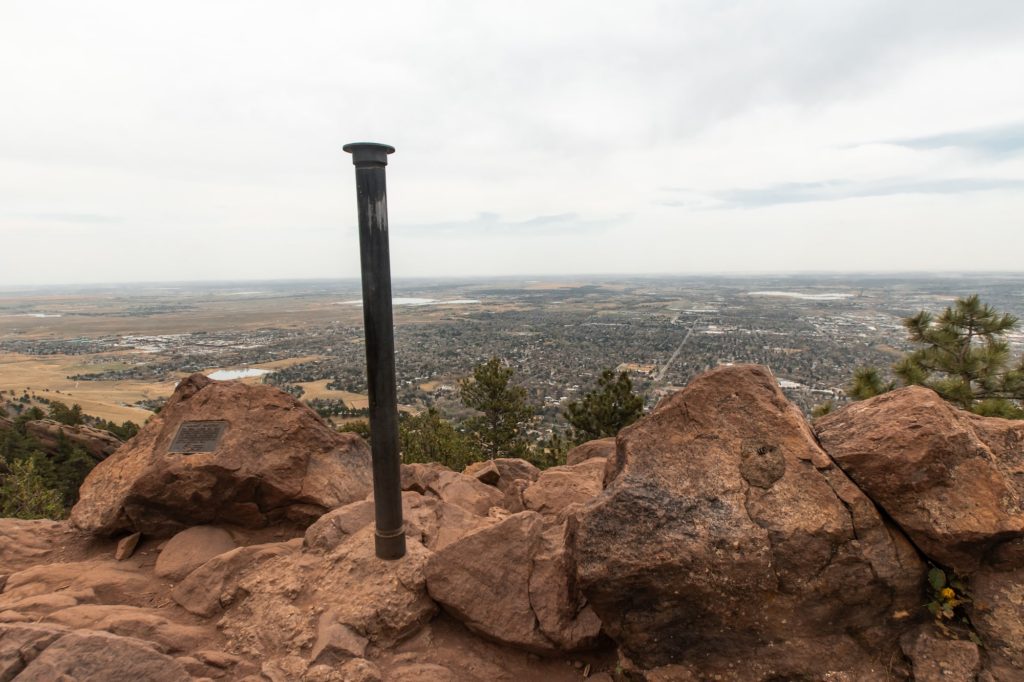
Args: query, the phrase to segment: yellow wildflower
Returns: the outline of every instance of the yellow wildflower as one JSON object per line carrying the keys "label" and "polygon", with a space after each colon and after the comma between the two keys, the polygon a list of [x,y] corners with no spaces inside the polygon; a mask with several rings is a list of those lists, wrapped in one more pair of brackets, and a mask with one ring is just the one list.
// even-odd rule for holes
{"label": "yellow wildflower", "polygon": [[947,601],[952,601],[955,597],[955,591],[951,588],[947,587],[941,590],[940,594],[943,599]]}

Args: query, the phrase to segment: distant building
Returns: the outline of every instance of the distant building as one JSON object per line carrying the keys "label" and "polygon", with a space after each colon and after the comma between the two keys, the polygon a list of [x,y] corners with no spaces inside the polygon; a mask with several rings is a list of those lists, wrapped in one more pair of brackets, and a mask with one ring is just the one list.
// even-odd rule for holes
{"label": "distant building", "polygon": [[626,372],[649,376],[653,375],[657,368],[657,365],[652,363],[637,363],[625,362],[619,364],[616,368],[616,372]]}

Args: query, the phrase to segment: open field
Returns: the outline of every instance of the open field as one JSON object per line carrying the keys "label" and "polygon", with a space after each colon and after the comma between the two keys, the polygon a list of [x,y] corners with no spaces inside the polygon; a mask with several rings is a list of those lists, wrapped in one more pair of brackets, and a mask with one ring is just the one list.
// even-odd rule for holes
{"label": "open field", "polygon": [[366,395],[342,390],[333,390],[326,387],[330,380],[326,379],[324,380],[309,382],[304,382],[297,384],[304,389],[303,399],[311,400],[314,399],[329,399],[342,400],[348,407],[356,409],[364,409],[368,408],[368,399]]}
{"label": "open field", "polygon": [[[91,356],[71,355],[55,355],[35,356],[16,353],[0,352],[0,391],[8,391],[20,395],[26,392],[53,401],[60,401],[69,405],[78,403],[87,414],[118,423],[129,420],[142,424],[153,412],[133,406],[136,402],[169,397],[180,378],[188,374],[182,373],[164,381],[78,381],[67,378],[83,372],[122,369],[131,365],[123,360],[102,361],[107,354]],[[255,368],[273,370],[316,359],[320,356],[305,356],[260,364]],[[333,393],[344,394],[346,402],[353,401],[356,407],[365,406],[366,396],[362,395],[323,390],[323,397],[334,397]],[[246,383],[262,383],[262,377],[251,377],[238,380]],[[230,367],[210,367],[206,373],[219,369],[233,369]]]}
{"label": "open field", "polygon": [[81,367],[82,357],[62,355],[36,356],[0,352],[0,390],[13,391],[19,396],[25,391],[47,399],[61,401],[69,405],[79,403],[85,413],[118,423],[128,420],[141,424],[151,415],[150,411],[132,406],[135,402],[169,396],[173,390],[176,380],[157,382],[123,381],[113,382],[78,382],[67,378]]}

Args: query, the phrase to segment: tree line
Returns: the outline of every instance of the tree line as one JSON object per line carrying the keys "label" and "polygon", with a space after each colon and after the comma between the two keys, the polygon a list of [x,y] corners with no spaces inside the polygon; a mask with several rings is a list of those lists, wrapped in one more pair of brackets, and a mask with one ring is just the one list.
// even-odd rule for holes
{"label": "tree line", "polygon": [[[474,367],[471,375],[459,383],[459,394],[462,404],[476,412],[475,416],[457,425],[444,418],[436,409],[430,408],[417,415],[402,415],[399,426],[400,445],[403,462],[439,462],[457,471],[473,462],[502,457],[523,458],[542,468],[564,463],[566,454],[571,447],[589,440],[615,435],[620,429],[636,421],[642,415],[643,399],[635,391],[627,373],[604,370],[595,386],[578,400],[569,403],[563,413],[568,426],[567,433],[554,432],[549,438],[538,439],[529,437],[529,428],[538,410],[528,402],[526,389],[514,382],[514,370],[496,356]],[[368,423],[361,421],[343,425],[342,430],[353,431],[369,437]]]}
{"label": "tree line", "polygon": [[130,421],[118,424],[86,415],[78,404],[68,405],[59,401],[43,401],[47,406],[47,412],[35,405],[19,410],[10,428],[0,429],[0,516],[22,518],[63,518],[78,499],[79,487],[97,462],[84,450],[59,433],[55,448],[45,448],[27,429],[27,422],[47,418],[69,426],[89,425],[109,431],[123,441],[138,433],[139,426]]}

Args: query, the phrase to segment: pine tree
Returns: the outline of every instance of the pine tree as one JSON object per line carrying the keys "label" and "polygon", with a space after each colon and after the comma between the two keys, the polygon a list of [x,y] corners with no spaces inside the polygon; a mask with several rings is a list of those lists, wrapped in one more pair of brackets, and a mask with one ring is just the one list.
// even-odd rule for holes
{"label": "pine tree", "polygon": [[564,415],[573,428],[573,440],[577,443],[616,435],[624,427],[636,421],[642,415],[643,399],[633,391],[632,383],[627,373],[622,371],[617,377],[612,369],[607,369],[602,372],[596,388],[583,396],[581,400],[572,402],[568,405]]}
{"label": "pine tree", "polygon": [[404,417],[399,424],[399,436],[402,459],[405,463],[422,462],[438,462],[456,471],[461,471],[469,464],[482,458],[471,439],[466,435],[460,432],[433,407],[418,415]]}
{"label": "pine tree", "polygon": [[567,454],[573,445],[573,443],[556,430],[547,438],[543,439],[530,449],[525,458],[540,469],[544,469],[565,464]]}
{"label": "pine tree", "polygon": [[76,403],[70,408],[64,403],[60,401],[54,401],[49,404],[48,417],[63,424],[74,426],[84,424],[84,418],[81,406]]}
{"label": "pine tree", "polygon": [[892,390],[896,386],[893,381],[886,382],[877,368],[871,367],[862,367],[855,370],[852,382],[847,392],[849,396],[855,400],[864,400]]}
{"label": "pine tree", "polygon": [[483,414],[468,421],[467,426],[477,437],[485,455],[489,458],[522,456],[528,448],[522,434],[525,423],[534,415],[534,411],[527,403],[525,389],[510,383],[514,372],[495,356],[486,362],[476,366],[473,371],[473,376],[460,382],[460,397],[464,405]]}
{"label": "pine tree", "polygon": [[[974,295],[958,300],[937,317],[923,310],[903,321],[911,342],[924,346],[909,353],[893,366],[893,371],[903,385],[921,385],[931,388],[947,401],[979,414],[1012,418],[1024,418],[1024,355],[1014,363],[1005,335],[1017,327],[1018,319],[1012,315],[1000,313]],[[863,389],[871,383],[856,376],[850,393],[854,398],[871,397]],[[884,384],[879,377],[874,387],[889,391],[894,384]],[[869,369],[857,370],[868,375]]]}

